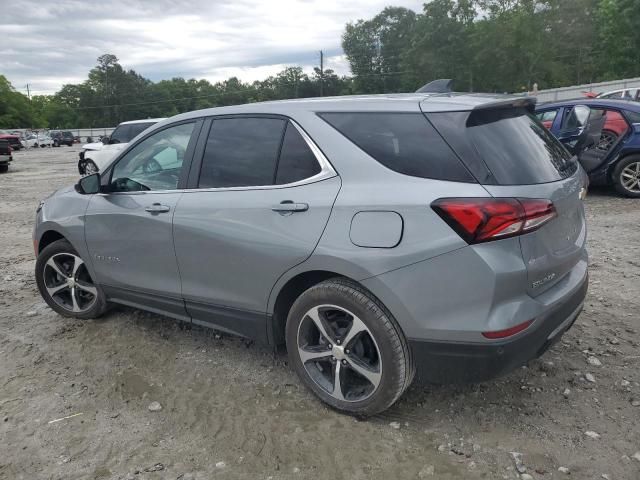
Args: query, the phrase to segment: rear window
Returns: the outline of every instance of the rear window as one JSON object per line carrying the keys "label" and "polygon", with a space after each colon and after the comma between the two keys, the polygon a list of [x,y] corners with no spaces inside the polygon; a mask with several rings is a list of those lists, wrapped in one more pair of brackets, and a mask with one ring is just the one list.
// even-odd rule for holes
{"label": "rear window", "polygon": [[319,114],[319,116],[377,161],[395,172],[416,177],[463,182],[474,182],[474,179],[456,155],[421,113],[332,112]]}
{"label": "rear window", "polygon": [[[433,113],[429,115],[429,119],[441,133],[446,132],[445,137],[467,163],[478,160],[470,157],[475,156],[484,162],[491,175],[481,183],[488,184],[511,185],[537,184],[553,182],[572,176],[577,169],[577,163],[557,139],[530,113],[525,109],[499,109],[477,110],[469,112]],[[455,131],[456,138],[449,139],[446,135],[452,135]],[[458,126],[455,130],[451,128],[452,123]]]}

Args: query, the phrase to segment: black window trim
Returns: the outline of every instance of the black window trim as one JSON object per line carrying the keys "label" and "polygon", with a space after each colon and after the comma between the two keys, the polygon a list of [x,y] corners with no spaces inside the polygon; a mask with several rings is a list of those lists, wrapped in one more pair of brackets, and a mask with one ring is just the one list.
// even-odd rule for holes
{"label": "black window trim", "polygon": [[[207,192],[259,190],[265,190],[289,188],[314,183],[338,176],[337,172],[319,147],[301,126],[293,119],[285,115],[253,113],[244,113],[240,114],[228,114],[216,115],[207,117],[201,129],[190,168],[186,189],[190,191]],[[207,141],[213,124],[216,119],[228,119],[231,118],[270,118],[283,120],[291,123],[301,136],[313,154],[320,167],[320,172],[310,177],[290,183],[275,185],[275,177],[279,160],[287,124],[283,130],[274,173],[274,184],[254,186],[216,187],[198,187],[199,180]]]}

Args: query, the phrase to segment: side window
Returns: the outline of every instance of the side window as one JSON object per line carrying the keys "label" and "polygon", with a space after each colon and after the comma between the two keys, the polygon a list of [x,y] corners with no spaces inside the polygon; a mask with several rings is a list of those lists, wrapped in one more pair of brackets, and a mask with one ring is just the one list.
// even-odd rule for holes
{"label": "side window", "polygon": [[198,187],[205,188],[243,187],[254,186],[273,185],[279,151],[285,124],[284,120],[272,118],[242,117],[244,118],[223,118],[214,120],[208,136],[203,159]]}
{"label": "side window", "polygon": [[566,114],[563,120],[562,130],[570,130],[579,128],[585,126],[590,114],[590,109],[587,107],[582,105],[578,105],[574,107]]}
{"label": "side window", "polygon": [[557,115],[559,110],[555,109],[556,110],[550,110],[542,112],[540,112],[536,114],[537,118],[541,121],[546,128],[551,128],[552,125]]}
{"label": "side window", "polygon": [[618,92],[613,92],[609,94],[605,95],[604,95],[600,98],[614,99],[618,99],[622,98],[623,92],[621,91],[616,91]]}
{"label": "side window", "polygon": [[318,115],[379,163],[398,173],[418,177],[463,182],[474,182],[474,179],[455,154],[422,113],[389,113],[331,112]]}
{"label": "side window", "polygon": [[275,183],[279,185],[291,183],[306,179],[320,173],[321,168],[315,156],[297,129],[293,124],[289,123],[287,125],[279,159]]}
{"label": "side window", "polygon": [[127,143],[130,137],[129,136],[130,127],[129,123],[124,125],[120,125],[114,130],[109,138],[109,143],[115,144],[116,143]]}
{"label": "side window", "polygon": [[122,157],[114,167],[111,179],[111,191],[115,191],[168,190],[176,189],[181,172],[185,153],[190,140],[195,123],[191,122],[170,127],[159,131],[139,143]]}

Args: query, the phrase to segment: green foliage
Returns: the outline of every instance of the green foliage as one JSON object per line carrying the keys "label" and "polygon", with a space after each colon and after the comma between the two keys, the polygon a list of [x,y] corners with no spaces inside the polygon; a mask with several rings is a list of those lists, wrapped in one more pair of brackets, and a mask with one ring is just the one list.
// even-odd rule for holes
{"label": "green foliage", "polygon": [[[354,76],[354,83],[359,91],[372,92],[389,91],[383,66],[401,60],[393,69],[402,72],[396,78],[395,91],[412,91],[431,80],[439,78],[454,78],[458,90],[501,92],[517,92],[530,90],[536,82],[540,88],[545,88],[640,76],[640,10],[637,0],[433,0],[424,4],[423,12],[416,15],[405,9],[387,8],[370,20],[360,20],[346,26],[342,44]],[[389,51],[390,40],[384,34],[393,31],[393,38],[403,39]]]}
{"label": "green foliage", "polygon": [[114,55],[106,54],[97,59],[97,65],[89,72],[87,80],[80,84],[66,84],[53,96],[34,96],[30,103],[25,95],[15,91],[4,77],[0,76],[0,128],[48,127],[58,129],[114,126],[124,120],[172,116],[178,113],[211,107],[290,98],[318,96],[322,80],[325,95],[338,95],[352,93],[352,82],[349,78],[337,76],[330,68],[322,74],[318,68],[310,77],[299,67],[290,67],[264,80],[246,84],[235,77],[213,84],[205,80],[187,79],[179,77],[154,83],[131,70],[125,70]]}
{"label": "green foliage", "polygon": [[0,75],[0,128],[14,127],[17,125],[27,125],[31,123],[32,119],[32,112],[27,97],[15,91],[9,81],[2,75]]}
{"label": "green foliage", "polygon": [[234,78],[212,84],[205,80],[174,78],[154,83],[132,70],[124,70],[115,55],[105,54],[98,58],[86,81],[76,85],[64,85],[54,96],[35,96],[30,100],[12,87],[5,77],[0,75],[0,128],[32,127],[36,128],[109,127],[125,120],[170,116],[187,111],[211,107],[261,101],[318,96],[322,87],[325,95],[411,91],[436,78],[454,78],[458,90],[498,92],[518,92],[530,90],[536,82],[540,89],[640,76],[640,9],[636,0],[431,0],[417,13],[402,7],[388,7],[370,19],[347,24],[342,37],[342,45],[351,68],[353,77],[338,76],[329,68],[321,73],[317,67],[310,76],[299,67],[293,66],[263,80],[246,83]]}

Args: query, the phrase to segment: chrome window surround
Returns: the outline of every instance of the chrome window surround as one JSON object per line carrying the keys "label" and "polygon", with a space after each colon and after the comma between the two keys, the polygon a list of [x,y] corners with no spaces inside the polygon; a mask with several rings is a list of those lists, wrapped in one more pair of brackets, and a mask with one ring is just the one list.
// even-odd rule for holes
{"label": "chrome window surround", "polygon": [[312,152],[321,167],[321,171],[316,175],[291,183],[277,185],[273,184],[269,185],[255,186],[222,187],[218,188],[213,187],[165,190],[158,190],[127,192],[120,192],[102,193],[96,194],[102,196],[109,195],[148,194],[209,192],[230,191],[261,190],[279,189],[299,186],[317,182],[323,180],[337,176],[337,173],[329,161],[320,149],[304,130],[293,120],[289,118],[288,120],[296,129],[300,134]]}

